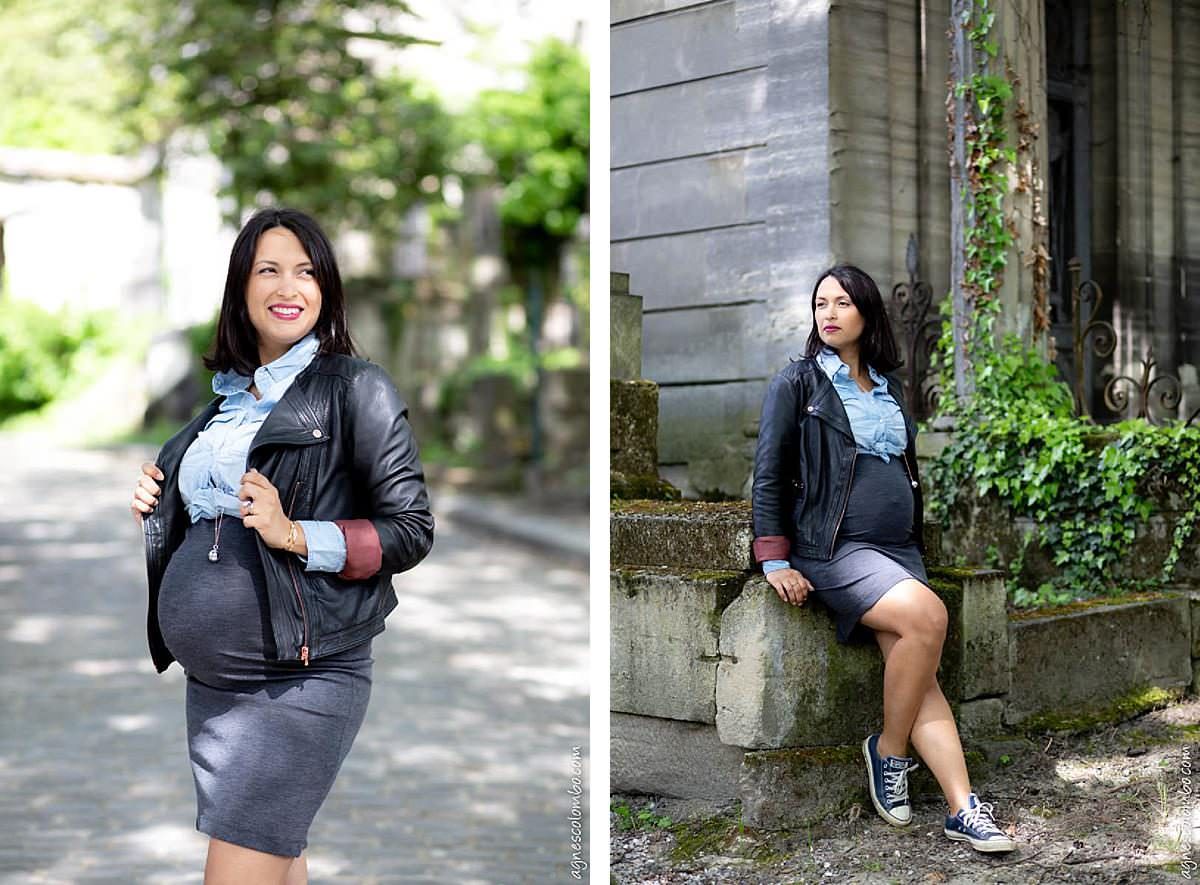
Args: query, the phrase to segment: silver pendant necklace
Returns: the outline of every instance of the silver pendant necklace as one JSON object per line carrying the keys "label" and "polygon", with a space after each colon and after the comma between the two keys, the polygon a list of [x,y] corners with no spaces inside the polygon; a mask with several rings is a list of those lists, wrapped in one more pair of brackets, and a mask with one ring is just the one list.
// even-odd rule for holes
{"label": "silver pendant necklace", "polygon": [[223,511],[218,511],[215,526],[214,544],[208,553],[208,558],[210,562],[217,562],[219,558],[219,535],[221,520],[223,515]]}

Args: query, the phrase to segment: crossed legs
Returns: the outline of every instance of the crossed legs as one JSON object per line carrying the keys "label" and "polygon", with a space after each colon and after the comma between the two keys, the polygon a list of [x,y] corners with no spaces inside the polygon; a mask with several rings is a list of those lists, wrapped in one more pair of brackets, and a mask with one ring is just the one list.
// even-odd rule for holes
{"label": "crossed legs", "polygon": [[952,814],[966,805],[970,785],[960,740],[951,710],[937,682],[936,673],[947,629],[947,613],[944,605],[933,591],[916,579],[907,579],[892,587],[861,619],[862,623],[873,630],[884,658],[884,724],[878,743],[878,752],[882,755],[905,756],[909,740],[939,783]]}
{"label": "crossed legs", "polygon": [[304,853],[295,858],[264,853],[210,837],[204,880],[204,885],[243,885],[247,883],[258,883],[276,885],[307,885],[307,861]]}

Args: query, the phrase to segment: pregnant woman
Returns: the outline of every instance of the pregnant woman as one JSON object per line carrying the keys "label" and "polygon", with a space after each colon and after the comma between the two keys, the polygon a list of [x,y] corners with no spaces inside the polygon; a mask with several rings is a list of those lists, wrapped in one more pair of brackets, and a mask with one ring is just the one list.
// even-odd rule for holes
{"label": "pregnant woman", "polygon": [[204,883],[305,883],[307,832],[357,734],[366,711],[372,680],[371,642],[397,601],[391,578],[421,561],[432,545],[433,521],[406,406],[384,370],[355,356],[347,328],[341,280],[330,242],[313,219],[297,210],[269,209],[253,215],[233,244],[212,357],[206,357],[217,396],[142,469],[131,506],[143,528],[148,568],[148,633],[151,655],[159,673],[176,659],[185,671],[188,745],[197,798],[196,828],[210,836]]}
{"label": "pregnant woman", "polygon": [[1011,851],[1015,843],[996,826],[990,806],[972,792],[955,721],[936,678],[947,625],[947,611],[929,585],[923,562],[922,501],[916,461],[916,426],[905,410],[901,385],[891,372],[899,366],[896,344],[877,286],[864,271],[849,265],[838,265],[820,274],[812,296],[813,325],[804,354],[771,379],[761,414],[753,488],[754,550],[769,583],[786,603],[801,605],[811,593],[834,614],[839,642],[846,643],[861,626],[872,632],[885,660],[882,732],[868,736],[862,745],[872,803],[886,822],[903,827],[912,823],[906,776],[914,761],[907,756],[909,740],[940,784],[949,807],[943,833],[984,852]]}

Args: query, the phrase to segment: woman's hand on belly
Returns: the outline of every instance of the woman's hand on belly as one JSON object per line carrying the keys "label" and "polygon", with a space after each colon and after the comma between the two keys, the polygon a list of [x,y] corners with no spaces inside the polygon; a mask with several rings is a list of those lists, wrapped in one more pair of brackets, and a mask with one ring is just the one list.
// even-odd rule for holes
{"label": "woman's hand on belly", "polygon": [[782,568],[769,572],[766,576],[767,580],[776,591],[782,600],[791,604],[802,605],[813,588],[812,583],[797,570],[790,568]]}

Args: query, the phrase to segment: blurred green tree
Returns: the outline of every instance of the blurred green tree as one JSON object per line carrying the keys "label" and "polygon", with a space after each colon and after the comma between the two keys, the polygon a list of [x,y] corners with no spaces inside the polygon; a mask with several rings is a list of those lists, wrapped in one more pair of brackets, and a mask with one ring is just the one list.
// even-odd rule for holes
{"label": "blurred green tree", "polygon": [[421,41],[396,30],[411,10],[402,0],[382,0],[366,5],[347,0],[210,0],[189,3],[145,0],[119,14],[108,10],[104,46],[133,73],[120,93],[118,111],[141,143],[162,144],[176,131],[199,131],[229,172],[220,195],[231,198],[226,219],[235,225],[246,208],[273,202],[301,206],[331,227],[349,226],[377,234],[377,243],[387,244],[399,228],[406,210],[419,199],[438,199],[453,126],[434,93],[400,74],[379,71],[366,57],[370,44],[400,47]]}
{"label": "blurred green tree", "polygon": [[[13,147],[62,149],[84,153],[124,153],[142,146],[118,125],[115,117],[120,91],[130,85],[131,73],[124,68],[113,68],[98,44],[98,32],[103,28],[83,8],[93,6],[92,0],[75,3],[48,3],[37,0],[0,0],[0,33],[4,42],[0,58],[0,144]],[[127,0],[112,0],[113,5],[104,15],[114,18]]]}
{"label": "blurred green tree", "polygon": [[550,38],[537,45],[526,68],[527,84],[523,90],[483,90],[462,121],[463,140],[480,145],[492,165],[489,174],[504,185],[500,208],[506,258],[516,280],[528,286],[530,272],[551,270],[557,266],[563,246],[569,241],[587,207],[589,172],[589,70],[581,51],[558,38]]}

